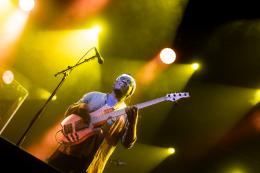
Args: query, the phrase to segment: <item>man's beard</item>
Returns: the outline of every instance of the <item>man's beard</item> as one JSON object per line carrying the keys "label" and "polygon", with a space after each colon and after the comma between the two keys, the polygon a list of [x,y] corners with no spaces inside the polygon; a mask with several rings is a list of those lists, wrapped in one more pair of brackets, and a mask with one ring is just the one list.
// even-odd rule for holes
{"label": "man's beard", "polygon": [[114,88],[114,92],[116,96],[117,99],[119,99],[123,97],[124,95],[124,94],[121,89],[118,89]]}

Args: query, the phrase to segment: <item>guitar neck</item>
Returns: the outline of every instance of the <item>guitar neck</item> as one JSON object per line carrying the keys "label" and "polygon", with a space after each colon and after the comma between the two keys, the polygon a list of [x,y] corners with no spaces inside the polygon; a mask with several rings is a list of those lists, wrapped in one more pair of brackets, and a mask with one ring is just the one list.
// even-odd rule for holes
{"label": "guitar neck", "polygon": [[148,101],[134,105],[139,109],[142,109],[146,107],[151,106],[164,101],[166,100],[165,97],[162,97],[158,98]]}
{"label": "guitar neck", "polygon": [[[92,117],[92,121],[91,119],[92,124],[96,124],[103,121],[107,120],[107,119],[123,115],[126,113],[125,110],[125,108],[121,109],[120,109],[103,115],[95,117]],[[135,106],[139,109],[142,109],[146,107],[151,106],[164,101],[166,100],[165,97],[162,97],[155,99],[141,103],[134,105]]]}

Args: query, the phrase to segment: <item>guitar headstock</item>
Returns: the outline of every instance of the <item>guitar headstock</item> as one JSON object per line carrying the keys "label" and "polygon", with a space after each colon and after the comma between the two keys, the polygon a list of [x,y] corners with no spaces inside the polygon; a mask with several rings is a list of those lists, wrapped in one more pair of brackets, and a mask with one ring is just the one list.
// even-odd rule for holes
{"label": "guitar headstock", "polygon": [[173,93],[167,94],[165,98],[166,98],[167,101],[176,101],[182,98],[186,98],[190,97],[189,93],[187,92],[176,92],[178,93]]}

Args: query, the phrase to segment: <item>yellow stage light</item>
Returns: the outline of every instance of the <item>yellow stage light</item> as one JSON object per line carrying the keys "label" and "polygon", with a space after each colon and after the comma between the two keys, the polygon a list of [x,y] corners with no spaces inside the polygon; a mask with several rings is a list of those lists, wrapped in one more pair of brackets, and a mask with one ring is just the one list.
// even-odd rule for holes
{"label": "yellow stage light", "polygon": [[258,89],[255,94],[255,101],[256,103],[260,102],[260,89]]}
{"label": "yellow stage light", "polygon": [[52,98],[52,102],[53,101],[57,100],[57,96],[55,94]]}
{"label": "yellow stage light", "polygon": [[88,30],[88,39],[95,41],[98,40],[98,36],[101,29],[99,26],[96,26],[92,28],[93,29]]}
{"label": "yellow stage light", "polygon": [[22,10],[27,12],[31,11],[34,7],[35,5],[35,1],[33,0],[19,0],[19,6]]}
{"label": "yellow stage light", "polygon": [[168,153],[170,154],[174,154],[175,153],[175,149],[173,148],[168,148]]}
{"label": "yellow stage light", "polygon": [[192,69],[196,70],[199,69],[200,65],[197,63],[193,63],[192,65]]}
{"label": "yellow stage light", "polygon": [[238,168],[233,168],[235,169],[230,170],[230,173],[245,173],[242,169]]}
{"label": "yellow stage light", "polygon": [[10,1],[8,0],[0,0],[0,20],[2,16],[3,17],[7,17],[5,16],[8,14],[8,10],[9,12],[12,8],[12,5]]}
{"label": "yellow stage light", "polygon": [[8,70],[4,72],[2,76],[2,79],[5,84],[11,84],[12,83],[14,79],[14,75],[12,71]]}
{"label": "yellow stage light", "polygon": [[176,53],[170,48],[167,48],[163,49],[160,53],[160,58],[162,62],[166,64],[170,64],[174,62],[176,58]]}

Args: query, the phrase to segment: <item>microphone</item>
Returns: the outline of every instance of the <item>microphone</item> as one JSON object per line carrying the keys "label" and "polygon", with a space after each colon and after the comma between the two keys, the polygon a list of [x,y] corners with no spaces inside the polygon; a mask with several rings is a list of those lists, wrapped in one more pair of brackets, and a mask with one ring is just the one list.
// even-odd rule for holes
{"label": "microphone", "polygon": [[104,62],[104,60],[99,53],[96,47],[95,50],[97,59],[98,57],[98,62],[99,64],[103,64]]}

